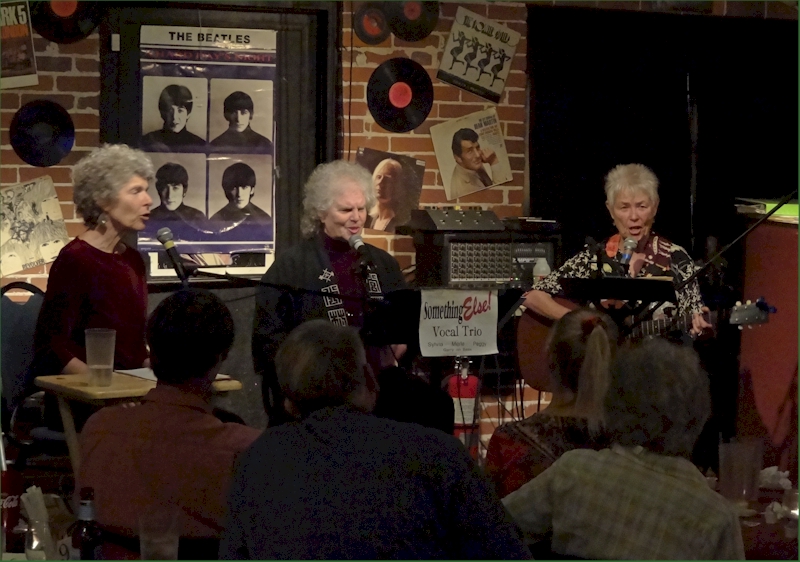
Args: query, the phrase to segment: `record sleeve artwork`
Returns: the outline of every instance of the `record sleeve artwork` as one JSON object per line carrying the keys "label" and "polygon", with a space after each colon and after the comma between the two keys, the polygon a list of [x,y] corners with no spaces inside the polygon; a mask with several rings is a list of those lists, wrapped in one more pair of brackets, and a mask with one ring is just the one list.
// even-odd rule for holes
{"label": "record sleeve artwork", "polygon": [[444,51],[437,75],[438,79],[463,89],[495,103],[499,103],[516,49],[520,39],[520,34],[513,30],[463,8],[459,7]]}
{"label": "record sleeve artwork", "polygon": [[10,186],[0,190],[0,273],[5,276],[54,261],[60,251],[69,240],[60,205],[52,180],[48,175],[33,181]]}
{"label": "record sleeve artwork", "polygon": [[0,77],[0,89],[17,88],[38,85],[38,78],[31,29],[31,22],[29,6],[27,0],[4,1],[0,15]]}
{"label": "record sleeve artwork", "polygon": [[433,87],[430,77],[421,65],[407,58],[393,58],[381,64],[371,75],[367,88],[367,101],[370,112],[377,123],[389,131],[402,133],[412,130],[422,124],[430,112],[433,102]]}
{"label": "record sleeve artwork", "polygon": [[174,272],[155,235],[161,227],[172,229],[179,253],[187,260],[207,268],[219,268],[240,274],[262,274],[274,260],[275,223],[274,216],[273,163],[275,137],[274,94],[277,31],[272,30],[158,26],[141,26],[141,148],[148,152],[157,173],[149,189],[154,202],[147,228],[139,234],[139,249],[149,255],[151,277],[174,277]]}

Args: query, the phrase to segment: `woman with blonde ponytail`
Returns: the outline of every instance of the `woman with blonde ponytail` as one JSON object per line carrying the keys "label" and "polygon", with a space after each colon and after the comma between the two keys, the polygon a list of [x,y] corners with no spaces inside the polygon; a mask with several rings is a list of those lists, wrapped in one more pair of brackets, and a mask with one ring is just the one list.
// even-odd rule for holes
{"label": "woman with blonde ponytail", "polygon": [[610,445],[604,429],[603,403],[610,381],[609,368],[616,352],[617,330],[613,321],[606,315],[590,309],[577,309],[566,314],[553,325],[547,343],[549,365],[554,389],[549,407],[521,421],[506,423],[494,432],[488,447],[486,470],[495,485],[498,495],[504,497],[541,473],[565,452],[580,448],[602,449]]}

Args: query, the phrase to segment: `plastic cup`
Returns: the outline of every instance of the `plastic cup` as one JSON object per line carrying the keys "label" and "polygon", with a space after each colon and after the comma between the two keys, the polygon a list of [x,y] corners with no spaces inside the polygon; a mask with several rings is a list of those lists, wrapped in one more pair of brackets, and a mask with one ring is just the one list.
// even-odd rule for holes
{"label": "plastic cup", "polygon": [[97,328],[85,329],[86,361],[90,371],[89,382],[89,386],[110,386],[112,381],[112,376],[114,361],[115,343],[116,331],[113,329]]}
{"label": "plastic cup", "polygon": [[722,495],[730,500],[740,503],[757,500],[758,496],[758,478],[762,468],[762,444],[760,439],[746,439],[738,442],[725,443],[719,444],[719,490]]}
{"label": "plastic cup", "polygon": [[139,526],[140,556],[142,560],[177,560],[179,543],[178,516],[178,508],[170,507],[151,508],[139,516]]}

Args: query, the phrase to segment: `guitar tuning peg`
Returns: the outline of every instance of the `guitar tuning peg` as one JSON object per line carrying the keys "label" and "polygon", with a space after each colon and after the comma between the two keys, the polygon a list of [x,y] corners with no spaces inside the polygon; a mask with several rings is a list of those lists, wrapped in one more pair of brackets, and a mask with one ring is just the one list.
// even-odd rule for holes
{"label": "guitar tuning peg", "polygon": [[736,306],[742,306],[742,302],[740,301],[736,301]]}
{"label": "guitar tuning peg", "polygon": [[741,331],[743,331],[744,327],[741,325],[739,325],[738,328]]}
{"label": "guitar tuning peg", "polygon": [[751,305],[752,303],[752,301],[751,300],[747,300],[746,303],[747,305]]}

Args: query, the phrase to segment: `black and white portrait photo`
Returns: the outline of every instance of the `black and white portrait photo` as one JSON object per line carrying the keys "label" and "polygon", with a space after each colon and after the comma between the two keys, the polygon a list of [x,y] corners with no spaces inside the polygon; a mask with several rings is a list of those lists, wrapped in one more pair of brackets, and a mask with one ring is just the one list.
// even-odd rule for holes
{"label": "black and white portrait photo", "polygon": [[213,152],[227,152],[269,154],[273,153],[272,133],[273,123],[273,82],[264,80],[220,79],[211,79],[211,84],[209,129],[210,147]]}
{"label": "black and white portrait photo", "polygon": [[153,201],[146,230],[146,234],[152,237],[154,232],[166,225],[172,230],[177,240],[192,240],[197,239],[196,233],[208,231],[206,211],[206,162],[204,154],[177,154],[155,153],[149,155],[156,171],[154,180],[149,184],[148,193]]}
{"label": "black and white portrait photo", "polygon": [[209,158],[209,192],[208,197],[211,228],[220,235],[229,240],[273,240],[272,200],[272,159],[268,157],[249,155],[239,155],[228,158]]}
{"label": "black and white portrait photo", "polygon": [[203,152],[206,148],[207,110],[207,80],[203,78],[179,78],[156,76],[144,76],[143,81],[142,133],[141,148],[146,151],[167,152]]}

